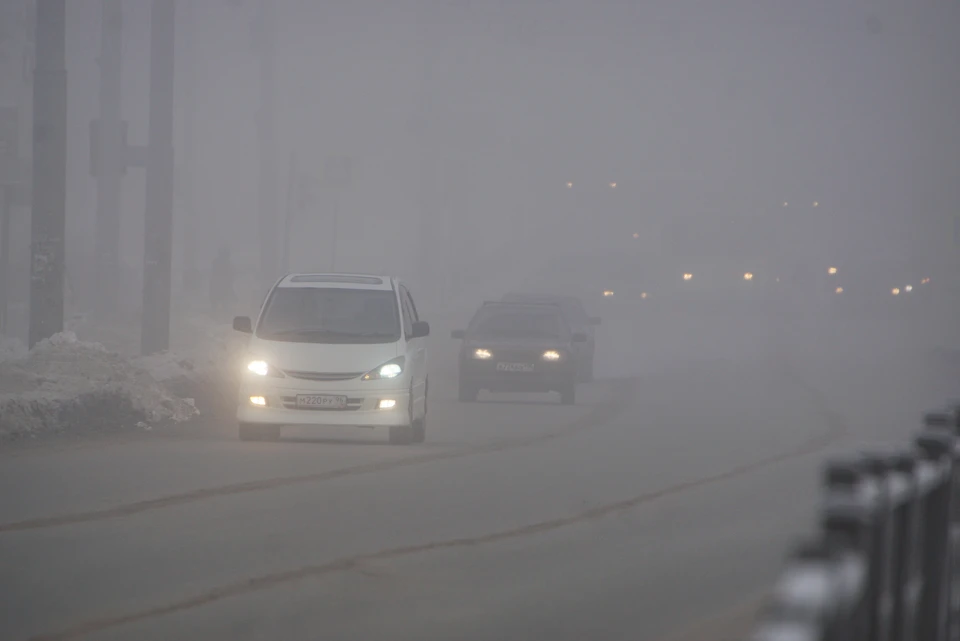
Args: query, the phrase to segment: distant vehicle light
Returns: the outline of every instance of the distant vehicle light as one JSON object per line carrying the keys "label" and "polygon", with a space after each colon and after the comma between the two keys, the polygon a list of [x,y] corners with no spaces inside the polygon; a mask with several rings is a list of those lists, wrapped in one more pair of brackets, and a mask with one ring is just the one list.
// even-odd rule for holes
{"label": "distant vehicle light", "polygon": [[566,187],[568,188],[572,188],[573,186],[573,182],[571,181],[567,181],[566,183]]}
{"label": "distant vehicle light", "polygon": [[686,281],[690,281],[693,277],[694,276],[690,273],[687,273],[683,274],[683,279]]}
{"label": "distant vehicle light", "polygon": [[615,182],[610,182],[609,185],[610,188],[615,188],[617,187],[617,183]]}
{"label": "distant vehicle light", "polygon": [[894,295],[895,296],[900,294],[900,289],[898,288],[893,288],[891,291],[892,295]]}
{"label": "distant vehicle light", "polygon": [[904,289],[905,289],[906,292],[910,292],[913,290],[913,286],[911,285],[906,285]]}
{"label": "distant vehicle light", "polygon": [[815,207],[815,208],[819,206],[819,203],[816,201],[813,202],[813,207]]}
{"label": "distant vehicle light", "polygon": [[640,296],[642,300],[643,299],[646,299],[648,295],[647,294],[646,292],[642,292]]}
{"label": "distant vehicle light", "polygon": [[475,350],[473,356],[475,359],[484,360],[490,359],[492,355],[490,351],[486,349],[480,348]]}
{"label": "distant vehicle light", "polygon": [[603,292],[603,296],[606,297],[610,297],[614,296],[614,291],[610,290],[606,290]]}
{"label": "distant vehicle light", "polygon": [[752,273],[748,272],[743,275],[744,280],[748,281],[752,280],[754,275]]}
{"label": "distant vehicle light", "polygon": [[921,280],[921,284],[926,284],[930,282],[930,278],[925,278]]}
{"label": "distant vehicle light", "polygon": [[786,202],[783,202],[783,207],[788,207],[788,202],[784,201]]}
{"label": "distant vehicle light", "polygon": [[840,294],[844,291],[843,287],[838,287],[834,290],[836,294]]}
{"label": "distant vehicle light", "polygon": [[633,236],[634,239],[638,239],[640,236],[640,234],[635,232],[632,236]]}
{"label": "distant vehicle light", "polygon": [[828,270],[828,274],[834,275],[837,274],[837,270],[838,271],[836,267],[829,267]]}
{"label": "distant vehicle light", "polygon": [[561,359],[561,355],[558,351],[554,350],[547,350],[542,355],[542,359],[546,361],[556,361]]}

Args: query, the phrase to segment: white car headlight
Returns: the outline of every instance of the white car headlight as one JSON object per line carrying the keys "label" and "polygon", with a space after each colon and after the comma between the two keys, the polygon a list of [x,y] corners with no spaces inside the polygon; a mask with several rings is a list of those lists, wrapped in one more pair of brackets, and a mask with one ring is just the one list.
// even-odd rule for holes
{"label": "white car headlight", "polygon": [[362,378],[363,381],[390,379],[396,378],[403,373],[404,357],[400,357],[383,364],[367,373]]}
{"label": "white car headlight", "polygon": [[555,350],[548,350],[543,353],[541,358],[546,361],[556,361],[560,360],[562,356],[561,353]]}
{"label": "white car headlight", "polygon": [[260,360],[253,360],[247,364],[247,370],[252,373],[262,376],[268,376],[281,378],[285,375],[279,370],[270,366],[266,361]]}
{"label": "white car headlight", "polygon": [[473,354],[473,358],[481,360],[486,360],[491,358],[493,356],[489,350],[481,348],[477,348]]}

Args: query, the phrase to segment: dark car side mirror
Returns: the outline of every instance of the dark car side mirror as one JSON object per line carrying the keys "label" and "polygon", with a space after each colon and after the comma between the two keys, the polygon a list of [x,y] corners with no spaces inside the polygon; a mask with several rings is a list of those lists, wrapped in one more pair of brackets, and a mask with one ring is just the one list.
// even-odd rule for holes
{"label": "dark car side mirror", "polygon": [[243,333],[252,334],[253,331],[251,318],[246,316],[239,316],[234,318],[233,323],[233,330]]}
{"label": "dark car side mirror", "polygon": [[454,339],[461,340],[465,338],[465,330],[455,330],[451,332],[451,338]]}
{"label": "dark car side mirror", "polygon": [[598,317],[591,317],[589,320],[589,324],[593,326],[597,326],[601,325],[602,321],[602,319]]}
{"label": "dark car side mirror", "polygon": [[588,338],[586,334],[581,332],[572,334],[572,341],[578,343],[587,342]]}
{"label": "dark car side mirror", "polygon": [[413,323],[411,330],[411,338],[421,338],[429,336],[430,332],[430,328],[429,323],[422,321],[417,321]]}

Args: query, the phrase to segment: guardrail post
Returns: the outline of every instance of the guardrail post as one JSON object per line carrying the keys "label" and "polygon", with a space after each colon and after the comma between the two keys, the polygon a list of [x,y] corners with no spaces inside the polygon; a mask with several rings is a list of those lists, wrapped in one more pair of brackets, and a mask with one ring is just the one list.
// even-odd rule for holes
{"label": "guardrail post", "polygon": [[855,595],[849,595],[848,611],[841,624],[843,629],[838,629],[832,638],[855,641],[876,641],[876,615],[879,610],[880,592],[879,572],[875,563],[877,556],[874,542],[879,538],[875,531],[878,519],[879,490],[875,481],[869,476],[864,457],[829,460],[824,468],[824,480],[827,490],[821,512],[821,521],[825,543],[832,548],[847,551],[857,555],[862,561],[865,573],[862,589]]}
{"label": "guardrail post", "polygon": [[822,540],[800,545],[791,557],[760,613],[751,641],[780,641],[788,639],[802,639],[806,641],[858,641],[856,633],[850,624],[866,589],[866,564],[863,556],[847,549],[831,546]]}
{"label": "guardrail post", "polygon": [[891,627],[893,641],[916,641],[917,612],[923,583],[923,523],[921,516],[920,490],[916,474],[918,459],[914,452],[904,452],[891,456],[891,464],[903,489],[894,488],[893,493],[894,534],[895,552],[893,584],[895,586]]}
{"label": "guardrail post", "polygon": [[890,474],[893,469],[893,461],[889,455],[881,453],[864,453],[862,466],[865,472],[874,482],[877,493],[871,510],[870,545],[870,632],[868,638],[874,641],[889,641],[892,636],[892,621],[894,594],[897,590],[893,583],[894,579],[897,545],[895,540],[896,532],[894,518],[895,481]]}
{"label": "guardrail post", "polygon": [[953,434],[944,430],[928,429],[916,437],[915,441],[923,458],[929,465],[930,473],[920,477],[923,495],[924,545],[923,555],[924,579],[918,615],[917,637],[921,641],[947,641],[950,626],[949,617],[951,602],[949,595],[952,578],[952,561],[950,553],[950,526],[952,506],[952,488],[956,440]]}

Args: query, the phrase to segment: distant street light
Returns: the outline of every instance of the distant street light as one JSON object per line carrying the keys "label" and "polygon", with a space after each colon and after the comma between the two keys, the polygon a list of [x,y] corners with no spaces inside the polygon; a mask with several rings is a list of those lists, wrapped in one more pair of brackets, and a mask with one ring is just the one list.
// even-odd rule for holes
{"label": "distant street light", "polygon": [[573,186],[573,182],[571,181],[567,181],[566,183],[566,187],[568,188],[572,188]]}
{"label": "distant street light", "polygon": [[610,182],[609,185],[610,188],[615,188],[617,187],[617,183],[615,182]]}
{"label": "distant street light", "polygon": [[844,291],[842,287],[838,287],[835,289],[835,293],[840,294]]}
{"label": "distant street light", "polygon": [[815,207],[815,208],[819,206],[819,204],[816,200],[815,202],[814,200],[813,207]]}
{"label": "distant street light", "polygon": [[836,267],[829,267],[828,270],[828,274],[833,275],[837,274],[837,270],[838,271]]}
{"label": "distant street light", "polygon": [[640,235],[638,235],[640,234],[635,232],[633,235],[632,235],[634,239],[638,239]]}
{"label": "distant street light", "polygon": [[690,273],[687,273],[683,274],[683,279],[686,281],[688,281],[692,279],[693,275]]}
{"label": "distant street light", "polygon": [[753,279],[753,274],[749,272],[748,272],[743,275],[744,280],[749,281]]}

